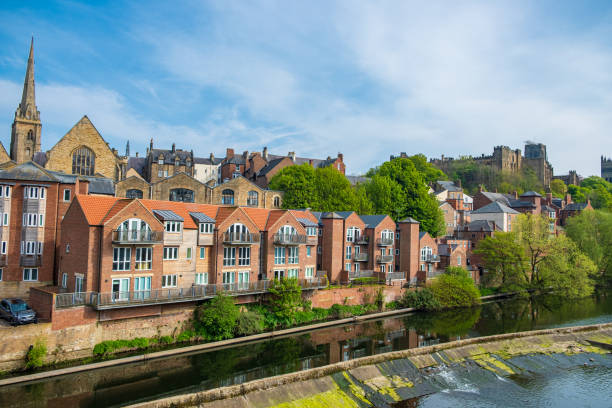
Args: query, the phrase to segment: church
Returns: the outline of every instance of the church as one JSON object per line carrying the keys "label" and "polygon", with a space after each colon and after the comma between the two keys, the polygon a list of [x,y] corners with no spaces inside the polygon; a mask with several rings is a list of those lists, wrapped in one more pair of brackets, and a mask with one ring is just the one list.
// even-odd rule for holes
{"label": "church", "polygon": [[118,181],[125,177],[127,162],[127,157],[119,155],[116,149],[110,148],[88,117],[84,116],[47,152],[41,151],[42,124],[36,103],[35,92],[34,65],[34,49],[32,38],[29,54],[21,101],[15,112],[14,120],[12,126],[10,148],[10,156],[0,143],[0,163],[13,162],[17,164],[32,161],[47,169],[75,175],[103,177]]}

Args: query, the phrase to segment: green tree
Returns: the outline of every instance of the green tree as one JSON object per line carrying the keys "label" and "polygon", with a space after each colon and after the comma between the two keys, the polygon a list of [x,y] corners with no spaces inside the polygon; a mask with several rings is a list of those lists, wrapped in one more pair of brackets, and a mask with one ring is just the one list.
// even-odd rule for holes
{"label": "green tree", "polygon": [[236,326],[235,331],[237,335],[242,336],[253,334],[260,333],[264,330],[264,317],[260,314],[255,311],[245,310],[240,313],[238,318]]}
{"label": "green tree", "polygon": [[480,303],[480,292],[466,270],[460,267],[449,267],[445,273],[437,277],[430,288],[434,296],[441,305],[446,308],[461,307],[469,307]]}
{"label": "green tree", "polygon": [[202,304],[195,309],[194,316],[194,326],[198,333],[209,340],[216,341],[232,338],[235,330],[237,320],[240,314],[239,308],[234,303],[233,298],[224,294],[220,293],[213,298],[209,303]]}
{"label": "green tree", "polygon": [[561,198],[565,198],[564,197],[567,191],[567,187],[563,180],[557,179],[553,179],[550,184],[550,188],[552,193],[555,197]]}
{"label": "green tree", "polygon": [[279,190],[284,192],[283,203],[283,208],[318,208],[318,200],[317,189],[315,179],[315,169],[307,163],[297,166],[289,166],[284,168],[272,178],[269,184],[269,188],[273,190]]}
{"label": "green tree", "polygon": [[571,184],[568,187],[568,192],[572,197],[572,201],[577,202],[586,202],[590,191],[588,188],[585,188]]}
{"label": "green tree", "polygon": [[484,267],[488,270],[485,280],[487,286],[496,287],[506,287],[509,285],[525,285],[525,281],[523,272],[525,268],[525,253],[522,246],[519,245],[516,232],[498,232],[492,237],[488,237],[478,243],[477,247],[473,252],[482,256],[484,263]]}
{"label": "green tree", "polygon": [[315,169],[315,189],[317,197],[317,204],[311,208],[321,211],[346,211],[357,210],[358,204],[358,200],[355,191],[346,177],[333,166],[322,168]]}
{"label": "green tree", "polygon": [[357,204],[356,212],[361,215],[366,215],[373,214],[373,205],[369,197],[368,198],[367,190],[365,185],[360,184],[355,187],[355,192]]}
{"label": "green tree", "polygon": [[416,169],[422,176],[424,181],[428,184],[434,183],[439,180],[444,180],[448,177],[439,169],[427,161],[426,155],[421,154],[417,154],[407,158],[414,164]]}
{"label": "green tree", "polygon": [[443,215],[439,209],[437,200],[428,192],[429,188],[422,173],[418,171],[410,159],[402,158],[396,158],[383,164],[371,172],[372,180],[366,187],[376,213],[388,214],[397,221],[409,216],[415,219],[421,223],[421,229],[428,232],[434,237],[443,234],[445,230]]}
{"label": "green tree", "polygon": [[297,279],[293,278],[288,279],[274,280],[269,288],[270,296],[270,308],[277,318],[285,326],[295,323],[297,313],[302,305],[301,288]]}
{"label": "green tree", "polygon": [[580,250],[584,253],[596,264],[598,271],[596,279],[597,283],[604,286],[608,286],[612,284],[612,213],[596,210],[594,211],[584,211],[579,214],[568,219],[566,227],[565,226],[567,236],[573,240]]}

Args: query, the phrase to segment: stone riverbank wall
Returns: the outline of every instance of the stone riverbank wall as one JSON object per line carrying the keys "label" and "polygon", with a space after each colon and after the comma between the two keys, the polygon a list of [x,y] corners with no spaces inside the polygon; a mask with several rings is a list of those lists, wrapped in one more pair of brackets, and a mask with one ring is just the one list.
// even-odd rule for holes
{"label": "stone riverbank wall", "polygon": [[133,405],[132,408],[196,407],[210,408],[321,407],[341,406],[346,407],[390,407],[399,402],[437,391],[426,380],[428,373],[444,366],[456,364],[491,373],[491,379],[512,375],[519,366],[514,359],[519,356],[535,354],[545,354],[553,358],[557,356],[583,356],[584,364],[601,359],[609,359],[608,354],[612,345],[612,323],[599,325],[553,329],[507,334],[463,340],[426,347],[393,352],[356,359],[327,366],[197,393],[172,397]]}
{"label": "stone riverbank wall", "polygon": [[[40,339],[45,340],[48,352],[45,362],[50,363],[84,358],[92,356],[93,347],[102,341],[123,339],[127,340],[139,337],[172,336],[177,335],[192,316],[197,303],[174,304],[137,307],[98,312],[87,306],[48,310],[48,316],[51,322],[12,327],[6,324],[0,326],[0,336],[3,340],[0,344],[0,371],[9,371],[21,369],[25,364],[25,356],[30,346]],[[400,297],[402,292],[401,286],[364,286],[356,288],[343,288],[324,290],[318,290],[305,294],[305,298],[311,301],[313,307],[331,307],[334,303],[354,305],[373,302],[378,288],[383,287],[385,301],[389,302]]]}

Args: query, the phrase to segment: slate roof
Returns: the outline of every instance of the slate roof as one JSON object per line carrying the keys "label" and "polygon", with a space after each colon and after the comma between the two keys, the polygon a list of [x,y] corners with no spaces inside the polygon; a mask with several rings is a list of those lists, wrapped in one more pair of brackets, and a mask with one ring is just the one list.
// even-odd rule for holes
{"label": "slate roof", "polygon": [[489,232],[499,231],[500,229],[493,221],[487,220],[474,220],[466,225],[467,230],[470,232],[476,232],[480,231]]}
{"label": "slate roof", "polygon": [[510,207],[515,208],[536,208],[535,204],[529,201],[525,201],[513,199],[509,200]]}
{"label": "slate roof", "polygon": [[496,201],[491,203],[472,212],[472,214],[476,214],[497,213],[502,213],[517,214],[519,213],[506,205]]}
{"label": "slate roof", "polygon": [[296,217],[296,218],[303,226],[308,227],[317,227],[318,225],[318,224],[306,218]]}
{"label": "slate roof", "polygon": [[541,206],[542,212],[556,212],[556,210],[551,207],[550,207],[546,205],[543,205]]}
{"label": "slate roof", "polygon": [[31,181],[59,182],[59,180],[49,171],[43,168],[37,164],[31,161],[29,161],[4,170],[0,170],[0,179],[26,180]]}
{"label": "slate roof", "polygon": [[323,213],[320,218],[323,219],[323,218],[328,219],[339,219],[344,218],[337,213],[335,212],[325,212],[327,213]]}
{"label": "slate roof", "polygon": [[362,215],[360,217],[364,223],[365,223],[367,228],[373,228],[380,224],[386,217],[386,215]]}
{"label": "slate roof", "polygon": [[419,222],[413,218],[412,217],[408,217],[403,220],[400,221],[400,223],[415,223],[419,224]]}
{"label": "slate roof", "polygon": [[563,200],[559,198],[553,198],[552,200],[552,204],[560,208],[561,208],[563,204]]}
{"label": "slate roof", "polygon": [[189,212],[189,214],[193,219],[199,223],[214,223],[215,221],[214,219],[203,213],[199,212]]}
{"label": "slate roof", "polygon": [[587,206],[587,203],[570,203],[563,208],[562,211],[580,211],[584,210]]}
{"label": "slate roof", "polygon": [[354,211],[337,211],[334,213],[345,219],[349,217],[350,215],[354,213]]}
{"label": "slate roof", "polygon": [[370,181],[370,178],[362,176],[346,176],[346,177],[350,183],[350,184],[354,186],[358,184],[364,184]]}
{"label": "slate roof", "polygon": [[80,177],[89,181],[89,194],[101,194],[114,196],[115,192],[115,184],[113,180],[108,178],[97,177],[82,176]]}
{"label": "slate roof", "polygon": [[129,157],[128,160],[127,167],[126,172],[128,171],[127,170],[134,169],[138,174],[144,178],[145,176],[146,163],[147,163],[146,157]]}
{"label": "slate roof", "polygon": [[226,158],[212,158],[214,159],[207,158],[195,157],[194,159],[194,163],[196,164],[215,165],[219,165]]}
{"label": "slate roof", "polygon": [[163,154],[164,163],[168,163],[170,164],[175,163],[177,157],[181,165],[186,165],[186,159],[192,157],[191,152],[179,149],[177,149],[173,152],[172,150],[160,149],[152,149],[149,153],[153,162],[158,162],[160,154]]}
{"label": "slate roof", "polygon": [[237,164],[242,165],[246,164],[246,159],[241,155],[234,155],[234,156],[228,159],[226,158],[224,162],[228,164]]}
{"label": "slate roof", "polygon": [[32,161],[43,167],[45,166],[48,159],[47,160],[47,156],[45,152],[40,151],[35,153],[34,154]]}
{"label": "slate roof", "polygon": [[524,193],[519,197],[543,197],[540,194],[534,191],[528,191]]}
{"label": "slate roof", "polygon": [[[509,195],[502,194],[500,193],[486,192],[482,192],[483,195],[493,202],[500,202],[506,205],[509,205],[509,201],[510,199]],[[513,195],[511,199],[514,199]]]}
{"label": "slate roof", "polygon": [[422,239],[427,233],[426,231],[419,231],[419,239]]}
{"label": "slate roof", "polygon": [[264,176],[275,168],[278,164],[282,162],[286,157],[280,157],[268,161],[268,163],[263,167],[260,170],[257,174],[257,176]]}
{"label": "slate roof", "polygon": [[[320,159],[316,159],[300,157],[296,156],[295,160],[295,164],[300,165],[306,163],[311,163],[312,161],[312,166],[316,168],[319,167],[326,167],[334,163],[338,159],[336,158]],[[268,158],[269,162],[273,159],[284,158],[289,156],[282,156],[270,154],[269,153]]]}
{"label": "slate roof", "polygon": [[463,188],[457,187],[453,181],[448,181],[440,180],[436,182],[442,189],[442,191],[447,190],[447,191],[456,192],[461,192]]}
{"label": "slate roof", "polygon": [[153,212],[160,220],[167,221],[178,221],[183,222],[184,220],[185,219],[174,212],[170,210],[153,210]]}

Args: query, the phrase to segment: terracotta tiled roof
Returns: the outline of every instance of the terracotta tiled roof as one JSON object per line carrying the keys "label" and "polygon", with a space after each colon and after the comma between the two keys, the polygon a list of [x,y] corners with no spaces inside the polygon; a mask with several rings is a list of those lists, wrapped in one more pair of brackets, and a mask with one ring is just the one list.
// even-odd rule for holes
{"label": "terracotta tiled roof", "polygon": [[107,196],[91,195],[76,195],[75,198],[78,202],[87,220],[90,225],[100,225],[102,221],[112,207],[120,198]]}
{"label": "terracotta tiled roof", "polygon": [[268,221],[271,210],[267,209],[255,208],[243,208],[247,214],[253,221],[256,224],[260,231],[266,230],[267,221]]}
{"label": "terracotta tiled roof", "polygon": [[313,214],[309,211],[303,210],[289,210],[289,212],[293,214],[296,218],[305,218],[311,221],[316,224],[319,222],[318,218]]}
{"label": "terracotta tiled roof", "polygon": [[285,210],[271,210],[268,219],[267,226],[266,224],[266,229],[268,230],[285,214]]}
{"label": "terracotta tiled roof", "polygon": [[216,224],[218,225],[222,223],[224,221],[239,208],[235,207],[219,207],[215,218],[216,220]]}
{"label": "terracotta tiled roof", "polygon": [[133,201],[131,200],[133,199],[118,199],[108,212],[101,222],[103,224],[105,223],[117,214]]}

